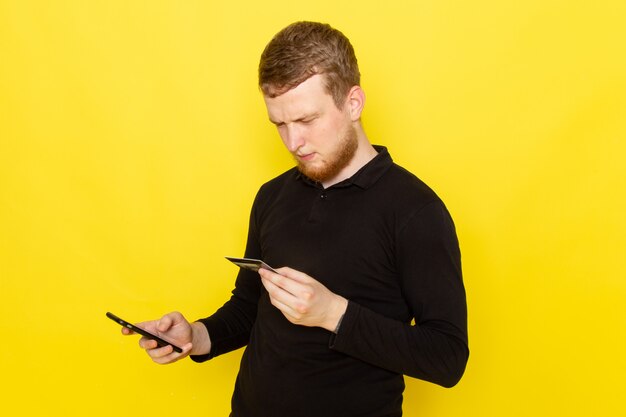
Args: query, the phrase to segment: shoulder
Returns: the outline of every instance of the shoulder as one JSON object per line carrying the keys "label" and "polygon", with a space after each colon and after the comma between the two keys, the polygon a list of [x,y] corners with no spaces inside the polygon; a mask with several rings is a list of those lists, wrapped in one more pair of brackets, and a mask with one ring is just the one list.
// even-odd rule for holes
{"label": "shoulder", "polygon": [[458,252],[458,242],[454,222],[451,215],[443,201],[430,186],[408,170],[394,163],[390,168],[387,174],[382,178],[381,186],[389,192],[387,198],[393,211],[397,236],[406,247],[415,247],[415,245],[430,246],[444,244],[453,250]]}
{"label": "shoulder", "polygon": [[424,231],[429,230],[436,234],[454,234],[454,222],[448,209],[441,198],[432,188],[410,171],[394,163],[378,184],[389,207],[394,214],[395,224],[399,231],[412,231],[421,230],[421,234],[429,235]]}
{"label": "shoulder", "polygon": [[263,196],[268,194],[272,194],[278,192],[286,187],[290,186],[298,181],[299,172],[295,166],[274,178],[268,181],[261,186],[258,192],[258,194]]}
{"label": "shoulder", "polygon": [[387,171],[376,184],[377,191],[385,194],[394,201],[400,205],[406,205],[415,209],[425,206],[434,202],[441,202],[441,200],[432,188],[414,174],[396,163],[392,163]]}

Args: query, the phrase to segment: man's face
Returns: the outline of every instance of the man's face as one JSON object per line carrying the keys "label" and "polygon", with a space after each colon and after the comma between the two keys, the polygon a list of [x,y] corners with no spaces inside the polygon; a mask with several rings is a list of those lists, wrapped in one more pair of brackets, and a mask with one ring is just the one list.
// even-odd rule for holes
{"label": "man's face", "polygon": [[289,151],[294,157],[301,172],[310,178],[320,182],[330,181],[339,175],[352,159],[358,147],[357,134],[352,122],[347,104],[338,109],[331,96],[325,91],[323,75],[315,75],[294,88],[274,98],[264,97],[270,121],[277,126],[280,137]]}

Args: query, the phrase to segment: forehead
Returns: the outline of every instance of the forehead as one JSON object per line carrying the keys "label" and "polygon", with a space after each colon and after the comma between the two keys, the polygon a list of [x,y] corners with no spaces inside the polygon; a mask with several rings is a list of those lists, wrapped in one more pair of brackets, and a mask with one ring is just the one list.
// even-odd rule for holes
{"label": "forehead", "polygon": [[289,91],[275,97],[264,96],[265,102],[269,116],[272,121],[279,121],[284,122],[301,118],[308,114],[324,112],[335,106],[332,96],[327,92],[324,83],[324,79],[322,75],[314,75]]}

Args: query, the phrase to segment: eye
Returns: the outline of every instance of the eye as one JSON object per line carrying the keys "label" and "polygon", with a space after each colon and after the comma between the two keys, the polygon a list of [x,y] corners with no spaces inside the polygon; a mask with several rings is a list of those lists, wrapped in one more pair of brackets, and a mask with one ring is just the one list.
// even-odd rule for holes
{"label": "eye", "polygon": [[278,123],[280,124],[276,124],[276,128],[278,132],[281,136],[287,131],[287,128],[285,123]]}

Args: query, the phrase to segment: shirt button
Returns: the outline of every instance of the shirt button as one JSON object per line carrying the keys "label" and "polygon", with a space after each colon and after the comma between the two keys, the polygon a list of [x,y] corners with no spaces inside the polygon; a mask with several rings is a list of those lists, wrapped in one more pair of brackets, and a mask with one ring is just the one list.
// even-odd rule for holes
{"label": "shirt button", "polygon": [[320,196],[321,199],[323,200],[327,198],[327,194],[326,193],[322,193]]}

